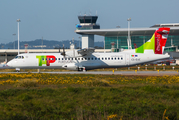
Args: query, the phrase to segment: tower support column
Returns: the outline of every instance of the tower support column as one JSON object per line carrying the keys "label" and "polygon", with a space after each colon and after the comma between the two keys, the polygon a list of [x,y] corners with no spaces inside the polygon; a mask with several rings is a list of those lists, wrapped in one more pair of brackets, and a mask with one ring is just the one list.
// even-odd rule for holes
{"label": "tower support column", "polygon": [[94,47],[94,35],[82,35],[82,49],[85,48]]}

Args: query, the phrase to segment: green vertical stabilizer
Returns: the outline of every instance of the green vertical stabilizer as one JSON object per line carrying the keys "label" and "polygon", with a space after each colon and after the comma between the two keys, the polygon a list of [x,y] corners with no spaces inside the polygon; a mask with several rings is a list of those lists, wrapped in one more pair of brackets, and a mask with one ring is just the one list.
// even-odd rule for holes
{"label": "green vertical stabilizer", "polygon": [[144,50],[153,50],[154,52],[155,44],[155,34],[153,34],[152,38],[145,43],[141,46],[140,47],[135,49],[135,52],[138,53],[144,53]]}

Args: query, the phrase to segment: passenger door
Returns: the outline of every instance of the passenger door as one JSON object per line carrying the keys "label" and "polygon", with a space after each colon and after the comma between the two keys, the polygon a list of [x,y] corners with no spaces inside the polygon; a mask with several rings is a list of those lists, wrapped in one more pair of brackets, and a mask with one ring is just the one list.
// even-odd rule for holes
{"label": "passenger door", "polygon": [[127,65],[131,64],[128,62],[130,61],[129,58],[129,54],[127,54],[125,55],[126,59],[125,62],[126,60],[126,65]]}

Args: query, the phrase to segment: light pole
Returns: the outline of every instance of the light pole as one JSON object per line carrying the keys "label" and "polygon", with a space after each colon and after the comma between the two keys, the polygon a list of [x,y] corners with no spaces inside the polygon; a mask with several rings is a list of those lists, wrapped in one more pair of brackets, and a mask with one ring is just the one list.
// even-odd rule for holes
{"label": "light pole", "polygon": [[17,19],[18,27],[18,56],[19,54],[19,22],[21,22],[21,20],[19,19]]}
{"label": "light pole", "polygon": [[15,48],[15,35],[17,34],[13,33],[15,34],[12,34],[13,36],[14,41],[13,39],[14,42],[14,50]]}
{"label": "light pole", "polygon": [[128,49],[131,49],[131,45],[130,32],[130,24],[131,18],[129,18],[127,19],[128,23],[128,41],[127,39],[128,45]]}
{"label": "light pole", "polygon": [[105,38],[106,32],[104,35],[104,54],[106,52],[105,49]]}
{"label": "light pole", "polygon": [[80,43],[81,37],[79,37],[79,50],[80,48]]}

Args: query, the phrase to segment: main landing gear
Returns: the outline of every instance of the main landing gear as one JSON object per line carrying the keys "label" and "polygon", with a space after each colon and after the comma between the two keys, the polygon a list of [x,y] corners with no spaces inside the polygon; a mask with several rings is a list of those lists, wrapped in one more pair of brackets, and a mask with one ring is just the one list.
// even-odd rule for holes
{"label": "main landing gear", "polygon": [[20,68],[16,68],[16,72],[20,72]]}
{"label": "main landing gear", "polygon": [[85,72],[88,71],[84,68],[86,67],[80,67],[82,68],[78,68],[79,73],[80,71],[83,72],[81,71]]}

